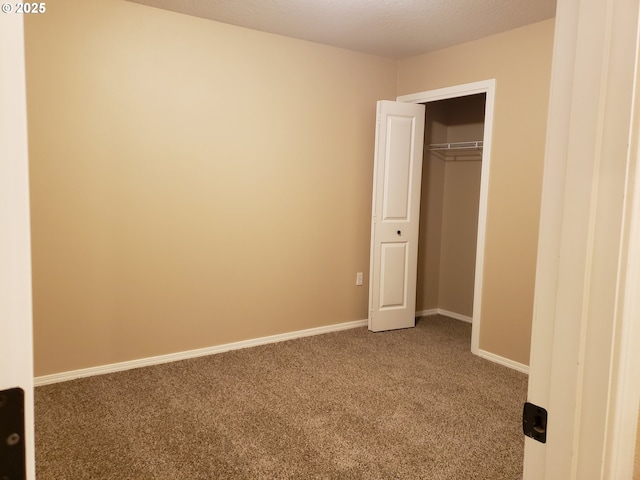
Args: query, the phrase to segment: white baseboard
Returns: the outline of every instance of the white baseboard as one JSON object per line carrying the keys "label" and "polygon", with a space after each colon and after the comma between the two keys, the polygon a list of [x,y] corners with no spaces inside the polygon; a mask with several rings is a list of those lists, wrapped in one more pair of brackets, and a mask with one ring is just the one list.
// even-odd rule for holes
{"label": "white baseboard", "polygon": [[[479,349],[477,355],[485,359],[524,373],[528,375],[529,373],[529,366],[511,360]],[[437,308],[435,309],[430,309],[416,312],[416,317],[428,316],[437,314],[449,317],[453,319],[460,320],[469,323],[473,323],[473,319],[470,317],[445,310]]]}
{"label": "white baseboard", "polygon": [[529,366],[525,365],[503,357],[481,350],[478,351],[478,356],[485,359],[502,365],[526,374],[529,375]]}
{"label": "white baseboard", "polygon": [[[111,373],[176,361],[214,354],[261,345],[276,343],[293,339],[367,326],[369,321],[365,319],[286,333],[193,350],[151,357],[129,361],[35,377],[33,386],[39,386],[67,381],[75,379]],[[478,356],[527,374],[529,370],[528,366],[479,349]],[[470,322],[471,318],[440,309],[433,309],[416,312],[416,316],[425,316],[439,314],[463,321]]]}
{"label": "white baseboard", "polygon": [[439,314],[440,315],[446,316],[454,319],[463,321],[469,323],[473,323],[472,317],[467,316],[463,315],[453,312],[442,309],[437,308],[435,309],[430,309],[416,312],[416,317],[426,316]]}
{"label": "white baseboard", "polygon": [[80,378],[117,372],[165,363],[215,354],[233,350],[274,343],[300,338],[366,326],[368,325],[368,320],[354,321],[297,331],[209,347],[123,362],[48,375],[34,377],[34,386],[38,386],[67,381]]}
{"label": "white baseboard", "polygon": [[441,309],[438,309],[438,313],[441,315],[446,316],[451,318],[469,323],[473,323],[473,321],[472,317],[471,317],[453,312]]}

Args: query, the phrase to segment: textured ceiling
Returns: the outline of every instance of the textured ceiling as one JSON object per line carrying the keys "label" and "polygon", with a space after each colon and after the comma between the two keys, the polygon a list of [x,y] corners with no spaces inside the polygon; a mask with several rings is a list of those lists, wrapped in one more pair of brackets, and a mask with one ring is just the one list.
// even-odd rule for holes
{"label": "textured ceiling", "polygon": [[556,0],[129,0],[142,4],[235,25],[387,57],[401,58],[444,48],[554,17]]}

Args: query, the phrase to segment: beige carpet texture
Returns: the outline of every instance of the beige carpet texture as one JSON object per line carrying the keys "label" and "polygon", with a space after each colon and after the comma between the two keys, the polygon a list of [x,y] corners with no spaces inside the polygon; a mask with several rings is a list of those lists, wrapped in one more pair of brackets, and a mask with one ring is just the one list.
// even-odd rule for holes
{"label": "beige carpet texture", "polygon": [[420,319],[414,329],[377,333],[360,328],[139,369],[71,381],[36,388],[36,463],[38,480],[163,479],[350,479],[513,480],[521,478],[524,438],[521,429],[521,411],[526,398],[527,376],[470,354],[471,325],[436,315]]}

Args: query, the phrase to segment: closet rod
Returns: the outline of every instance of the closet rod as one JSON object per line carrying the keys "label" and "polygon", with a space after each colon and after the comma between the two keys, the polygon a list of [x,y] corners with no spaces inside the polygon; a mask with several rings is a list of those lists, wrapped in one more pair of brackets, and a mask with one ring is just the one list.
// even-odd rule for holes
{"label": "closet rod", "polygon": [[468,142],[460,142],[436,143],[428,145],[428,150],[432,152],[432,154],[445,161],[481,161],[482,157],[483,141],[470,141]]}
{"label": "closet rod", "polygon": [[429,150],[465,150],[470,149],[479,150],[483,148],[483,141],[471,141],[467,142],[461,142],[439,143],[429,144]]}

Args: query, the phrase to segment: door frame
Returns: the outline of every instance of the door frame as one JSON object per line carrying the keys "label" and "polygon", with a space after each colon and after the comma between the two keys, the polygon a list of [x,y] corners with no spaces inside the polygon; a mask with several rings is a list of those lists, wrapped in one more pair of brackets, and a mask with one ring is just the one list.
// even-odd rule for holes
{"label": "door frame", "polygon": [[[396,101],[414,103],[425,103],[468,96],[478,94],[486,94],[483,142],[483,150],[480,187],[477,237],[472,322],[471,352],[482,357],[483,353],[479,348],[479,343],[481,323],[481,313],[486,232],[490,169],[496,81],[494,78],[480,81],[410,94],[396,97]],[[494,357],[486,358],[495,362]]]}
{"label": "door frame", "polygon": [[622,297],[618,306],[619,316],[616,320],[612,358],[612,370],[609,397],[611,404],[609,408],[604,454],[605,462],[604,468],[605,478],[631,478],[637,446],[638,418],[640,403],[640,376],[637,371],[640,363],[640,318],[640,229],[640,104],[637,100],[640,93],[640,84],[637,84],[631,135],[632,139],[630,153],[635,159],[634,164],[630,165],[627,190],[629,200],[623,228],[626,233],[622,238],[623,250],[620,264],[619,293]]}
{"label": "door frame", "polygon": [[25,67],[23,15],[2,14],[0,18],[0,69],[3,73],[0,83],[0,235],[3,239],[0,243],[0,332],[0,362],[3,366],[0,370],[0,390],[19,387],[24,391],[24,411],[26,479],[35,480],[32,332],[32,310],[29,197]]}
{"label": "door frame", "polygon": [[640,340],[640,298],[636,295],[640,285],[640,181],[639,174],[640,120],[639,13],[637,3],[623,0],[604,0],[597,2],[582,0],[559,0],[556,17],[535,289],[528,400],[548,410],[547,442],[542,444],[525,436],[524,480],[628,479],[632,476],[640,387],[637,371],[640,360],[636,345]]}

